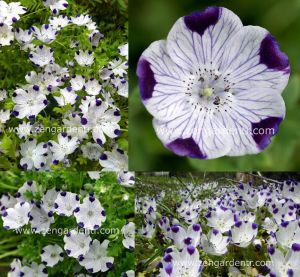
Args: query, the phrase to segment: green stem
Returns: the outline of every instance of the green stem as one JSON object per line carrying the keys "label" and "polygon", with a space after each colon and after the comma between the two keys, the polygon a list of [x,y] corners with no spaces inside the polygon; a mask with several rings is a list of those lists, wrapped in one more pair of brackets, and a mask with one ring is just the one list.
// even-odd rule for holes
{"label": "green stem", "polygon": [[160,256],[164,253],[164,249],[159,249],[159,250],[155,252],[153,256],[152,256],[143,264],[143,268],[146,269],[156,258]]}
{"label": "green stem", "polygon": [[54,42],[65,48],[68,48],[66,46],[59,42],[60,41],[55,40]]}
{"label": "green stem", "polygon": [[17,189],[19,188],[15,187],[1,183],[0,184],[0,188],[2,188],[14,190],[19,190]]}
{"label": "green stem", "polygon": [[15,237],[11,237],[0,241],[0,245],[5,244],[7,242],[14,241],[18,241],[20,238],[20,236],[13,236]]}
{"label": "green stem", "polygon": [[3,259],[5,257],[18,255],[18,250],[12,250],[14,251],[7,252],[1,255],[0,254],[0,259]]}
{"label": "green stem", "polygon": [[21,16],[21,19],[26,18],[28,16],[30,16],[37,13],[41,11],[47,10],[47,8],[43,8],[43,9],[38,10],[28,14],[24,14],[26,15]]}

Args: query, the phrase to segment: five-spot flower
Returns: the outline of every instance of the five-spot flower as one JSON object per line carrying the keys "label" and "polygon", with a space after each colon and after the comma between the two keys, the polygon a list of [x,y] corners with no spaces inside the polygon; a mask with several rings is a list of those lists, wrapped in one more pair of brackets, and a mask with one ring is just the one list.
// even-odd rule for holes
{"label": "five-spot flower", "polygon": [[258,153],[267,147],[271,139],[277,132],[280,124],[285,116],[285,106],[281,94],[288,82],[290,70],[288,58],[280,49],[276,41],[267,30],[256,26],[244,26],[237,15],[225,8],[211,7],[202,12],[196,12],[178,19],[169,33],[167,39],[154,42],[144,51],[138,63],[137,72],[139,79],[140,95],[145,106],[154,118],[153,125],[158,137],[166,147],[178,155],[202,159],[214,159],[225,155],[232,156],[238,156]]}

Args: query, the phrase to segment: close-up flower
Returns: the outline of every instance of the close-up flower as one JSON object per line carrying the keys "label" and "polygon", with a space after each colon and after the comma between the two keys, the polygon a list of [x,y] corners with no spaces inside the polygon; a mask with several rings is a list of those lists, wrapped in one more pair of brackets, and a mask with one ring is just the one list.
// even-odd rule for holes
{"label": "close-up flower", "polygon": [[97,199],[92,195],[91,195],[84,198],[82,204],[80,204],[75,208],[74,213],[77,223],[80,227],[90,230],[95,230],[100,228],[102,224],[106,219],[106,214],[99,200]]}
{"label": "close-up flower", "polygon": [[85,255],[89,250],[90,243],[93,242],[91,238],[88,234],[84,233],[79,233],[75,230],[71,230],[64,238],[64,242],[65,242],[64,248],[67,254],[67,255],[72,257],[77,258],[81,255]]}
{"label": "close-up flower", "polygon": [[63,252],[62,248],[58,245],[46,245],[42,250],[41,255],[41,259],[43,263],[50,267],[52,267],[58,263],[58,262],[63,260],[64,253]]}
{"label": "close-up flower", "polygon": [[26,202],[20,202],[15,204],[15,206],[7,209],[2,212],[3,226],[4,228],[9,229],[16,229],[23,226],[29,222],[29,213],[31,209],[32,208],[30,204]]}
{"label": "close-up flower", "polygon": [[114,258],[113,257],[109,257],[107,253],[107,249],[109,242],[108,240],[104,240],[101,244],[99,240],[93,240],[90,247],[89,251],[84,255],[80,256],[78,259],[80,264],[86,268],[89,273],[104,272],[105,272],[112,268],[114,260]]}
{"label": "close-up flower", "polygon": [[[210,7],[201,12],[196,12],[178,19],[169,33],[167,39],[152,43],[143,53],[138,63],[137,72],[139,79],[140,93],[143,103],[154,118],[153,125],[157,135],[165,146],[178,155],[201,159],[214,159],[225,155],[234,156],[239,156],[247,154],[257,154],[267,147],[285,116],[285,107],[281,94],[289,79],[290,69],[288,58],[279,48],[278,44],[274,38],[266,29],[255,26],[243,26],[237,15],[225,8]],[[267,133],[267,129],[272,129],[272,133]]]}
{"label": "close-up flower", "polygon": [[123,241],[122,242],[125,248],[129,249],[133,249],[135,246],[135,225],[133,222],[129,222],[123,226],[121,230],[124,237]]}
{"label": "close-up flower", "polygon": [[76,193],[62,191],[62,192],[59,193],[54,203],[55,212],[62,216],[69,216],[73,214],[73,213],[79,205],[79,199],[80,201],[79,195],[75,194]]}

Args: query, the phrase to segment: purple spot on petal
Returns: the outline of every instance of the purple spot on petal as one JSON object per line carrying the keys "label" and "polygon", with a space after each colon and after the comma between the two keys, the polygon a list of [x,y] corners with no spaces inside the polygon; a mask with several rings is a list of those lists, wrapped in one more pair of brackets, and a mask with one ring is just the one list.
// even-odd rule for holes
{"label": "purple spot on petal", "polygon": [[154,86],[156,85],[156,80],[155,82],[154,74],[148,61],[142,57],[141,57],[138,63],[137,70],[137,74],[139,78],[139,81],[140,95],[143,101],[151,98],[154,90]]}
{"label": "purple spot on petal", "polygon": [[171,275],[173,270],[173,265],[170,263],[169,263],[165,266],[165,270],[168,275]]}
{"label": "purple spot on petal", "polygon": [[107,160],[107,158],[108,158],[106,154],[103,154],[100,156],[100,160]]}
{"label": "purple spot on petal", "polygon": [[187,247],[187,250],[190,255],[193,255],[195,251],[195,247],[194,247],[190,245],[190,246]]}
{"label": "purple spot on petal", "polygon": [[252,123],[252,136],[258,147],[261,150],[265,149],[269,144],[271,140],[271,136],[272,138],[278,131],[279,126],[283,119],[280,117],[269,117],[265,119],[264,119],[259,122],[255,123]]}
{"label": "purple spot on petal", "polygon": [[217,7],[208,7],[205,11],[199,12],[195,12],[189,15],[184,17],[184,21],[186,26],[193,32],[197,32],[198,34],[202,36],[205,31],[209,26],[214,25],[218,22],[220,15],[221,10]]}
{"label": "purple spot on petal", "polygon": [[293,243],[292,248],[292,250],[296,252],[300,252],[300,244],[296,243]]}
{"label": "purple spot on petal", "polygon": [[260,48],[260,63],[264,64],[269,68],[277,70],[284,71],[287,73],[291,72],[290,71],[289,62],[288,58],[285,53],[281,52],[278,44],[274,38],[271,34],[268,34],[263,40],[261,43]]}
{"label": "purple spot on petal", "polygon": [[193,158],[205,159],[207,156],[202,153],[199,147],[195,142],[193,138],[190,138],[184,139],[179,138],[175,140],[166,145],[166,147],[176,154],[180,156],[187,156]]}

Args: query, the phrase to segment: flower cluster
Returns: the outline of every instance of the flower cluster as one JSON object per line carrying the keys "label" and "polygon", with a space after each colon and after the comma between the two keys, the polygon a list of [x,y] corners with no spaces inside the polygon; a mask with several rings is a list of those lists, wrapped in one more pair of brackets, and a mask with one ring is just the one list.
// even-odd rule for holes
{"label": "flower cluster", "polygon": [[[42,24],[37,24],[24,29],[18,26],[11,27],[26,10],[17,2],[9,4],[1,1],[0,32],[0,45],[17,44],[28,56],[31,70],[26,73],[24,80],[19,80],[17,89],[1,88],[0,99],[8,109],[0,111],[0,124],[7,137],[9,132],[10,140],[14,140],[19,148],[19,166],[26,170],[47,170],[57,167],[70,167],[78,165],[92,165],[95,169],[116,170],[126,170],[128,161],[127,154],[118,141],[126,148],[127,114],[127,105],[128,89],[127,74],[128,44],[122,44],[110,50],[114,54],[107,54],[104,59],[102,53],[106,43],[104,36],[99,30],[95,21],[87,14],[82,14],[75,16],[69,16],[58,12],[63,11],[68,12],[68,4],[66,0],[60,1],[44,1],[44,5],[51,10],[52,14],[47,13],[45,18],[41,19]],[[6,155],[9,147],[6,140],[0,146],[0,150]],[[2,20],[2,7],[6,11]]]}
{"label": "flower cluster", "polygon": [[[251,265],[257,276],[267,276],[274,277],[295,276],[299,273],[300,245],[300,220],[299,216],[300,202],[300,183],[289,180],[284,182],[264,183],[256,186],[251,183],[240,183],[236,185],[212,183],[208,184],[193,185],[189,184],[183,189],[176,191],[170,189],[161,197],[139,196],[136,201],[136,212],[142,215],[142,225],[138,232],[139,236],[153,240],[155,238],[162,243],[163,256],[157,266],[158,276],[201,276],[202,272],[206,276],[210,269],[207,264],[210,260],[214,261],[219,257],[223,259],[232,259],[243,256],[243,251],[247,252],[246,259],[260,260],[265,261],[265,266],[261,264],[256,266]],[[238,268],[225,268],[222,272],[237,277],[248,269],[240,267]],[[174,207],[174,197],[178,201],[173,210],[169,207]]]}
{"label": "flower cluster", "polygon": [[170,31],[166,40],[155,41],[141,54],[137,67],[141,100],[150,114],[154,117],[153,126],[158,137],[166,148],[178,155],[201,159],[212,159],[224,156],[240,156],[248,154],[256,154],[264,150],[269,144],[272,138],[278,131],[279,126],[285,116],[285,105],[281,95],[288,82],[290,71],[288,58],[280,49],[278,44],[271,34],[265,29],[257,26],[244,26],[238,16],[226,8],[216,7],[209,7],[201,12],[195,12],[178,19]]}
{"label": "flower cluster", "polygon": [[[26,181],[18,190],[14,195],[7,193],[2,194],[0,200],[1,219],[3,222],[3,229],[14,231],[17,234],[25,234],[29,236],[37,236],[34,238],[43,242],[37,246],[40,247],[39,258],[32,261],[16,259],[12,262],[9,276],[48,276],[49,269],[54,267],[61,266],[64,262],[68,263],[68,259],[72,259],[78,263],[73,270],[80,265],[79,269],[85,269],[87,273],[106,272],[112,270],[115,262],[115,257],[124,249],[133,250],[135,229],[134,223],[119,219],[107,223],[107,216],[106,211],[99,200],[103,196],[90,192],[90,183],[85,186],[88,190],[82,189],[77,193],[61,188],[47,188],[36,181]],[[109,229],[107,224],[117,230],[109,236],[103,237]],[[117,177],[115,173],[102,173],[102,178],[108,178]],[[53,239],[53,230],[61,230],[60,237]],[[133,211],[133,204],[123,197],[123,202],[128,204]],[[114,193],[125,189],[117,184],[118,189],[114,188]],[[114,221],[119,222],[116,226]],[[118,197],[122,198],[122,193]],[[109,184],[108,187],[115,185]]]}

